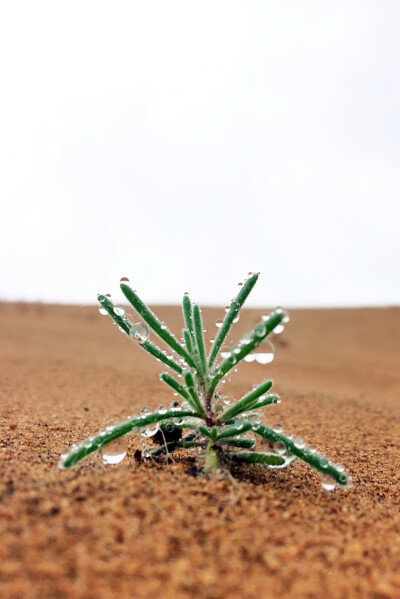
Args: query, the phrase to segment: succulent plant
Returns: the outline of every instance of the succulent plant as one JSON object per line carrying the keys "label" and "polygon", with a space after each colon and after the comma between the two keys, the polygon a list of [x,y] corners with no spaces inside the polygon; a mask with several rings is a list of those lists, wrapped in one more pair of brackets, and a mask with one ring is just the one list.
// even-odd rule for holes
{"label": "succulent plant", "polygon": [[[238,294],[226,309],[225,318],[217,321],[218,331],[207,356],[200,306],[191,302],[187,292],[183,298],[183,311],[184,327],[180,341],[140,298],[130,286],[127,278],[123,277],[119,283],[122,291],[142,320],[133,323],[122,305],[114,305],[109,295],[99,295],[100,313],[109,315],[121,331],[170,369],[160,375],[160,379],[174,391],[175,398],[167,409],[163,404],[153,411],[145,407],[140,414],[122,422],[109,424],[105,429],[89,437],[62,455],[59,464],[63,468],[71,467],[92,452],[99,450],[106,464],[118,464],[126,455],[126,433],[136,432],[153,441],[155,447],[146,450],[145,457],[155,459],[162,454],[171,453],[180,448],[202,448],[204,452],[202,469],[206,475],[237,462],[257,464],[274,469],[286,468],[297,459],[302,460],[322,474],[322,485],[326,489],[350,485],[350,479],[341,465],[332,462],[307,445],[302,438],[284,434],[281,425],[269,426],[261,423],[260,408],[280,402],[279,396],[270,392],[273,382],[265,379],[236,401],[228,401],[220,391],[221,384],[229,371],[243,361],[269,362],[273,356],[273,347],[267,339],[271,333],[280,332],[289,320],[288,314],[280,308],[261,318],[251,331],[245,334],[231,347],[223,346],[233,323],[237,322],[240,310],[258,278],[258,274],[249,273]],[[255,451],[256,436],[266,440],[269,451]],[[168,351],[162,349],[150,339],[150,330],[168,346]]]}

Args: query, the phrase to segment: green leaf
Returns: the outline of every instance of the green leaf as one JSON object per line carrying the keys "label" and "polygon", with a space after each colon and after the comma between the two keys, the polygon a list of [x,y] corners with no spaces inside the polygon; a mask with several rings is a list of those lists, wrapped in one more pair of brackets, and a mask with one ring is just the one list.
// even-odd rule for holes
{"label": "green leaf", "polygon": [[212,366],[217,356],[218,352],[230,329],[233,322],[258,279],[258,274],[253,274],[245,282],[234,301],[231,304],[230,308],[225,317],[223,323],[218,332],[211,348],[209,359],[209,367]]}
{"label": "green leaf", "polygon": [[327,458],[309,449],[305,446],[298,446],[294,440],[278,432],[273,429],[260,424],[253,424],[252,429],[255,433],[273,442],[280,441],[284,443],[288,452],[301,459],[320,472],[330,476],[340,485],[346,485],[347,481],[347,477],[345,473],[340,470],[338,470],[334,463],[330,462]]}
{"label": "green leaf", "polygon": [[220,432],[218,433],[217,440],[220,440],[229,437],[233,437],[237,435],[243,434],[249,430],[251,430],[252,426],[251,422],[243,419],[235,421],[232,425],[224,426]]}
{"label": "green leaf", "polygon": [[[130,335],[130,329],[133,323],[125,316],[122,317],[117,315],[114,311],[114,304],[105,295],[98,295],[98,301],[106,310],[111,317],[116,323],[129,337]],[[162,362],[180,374],[182,373],[182,369],[180,365],[172,359],[167,357],[157,345],[148,340],[143,343],[136,343],[154,357]]]}
{"label": "green leaf", "polygon": [[204,377],[206,370],[206,357],[204,341],[203,328],[201,315],[199,306],[194,304],[193,309],[193,316],[194,336],[197,349],[199,356],[201,368],[201,373]]}
{"label": "green leaf", "polygon": [[250,406],[257,404],[258,399],[266,393],[272,386],[273,382],[270,380],[265,381],[259,385],[225,410],[220,417],[220,421],[223,422],[228,420],[247,410],[252,409]]}
{"label": "green leaf", "polygon": [[243,451],[237,452],[228,452],[225,454],[229,459],[233,459],[244,462],[249,463],[254,463],[273,466],[280,466],[284,465],[286,461],[284,457],[274,453],[263,452]]}
{"label": "green leaf", "polygon": [[120,423],[104,431],[91,436],[86,439],[67,453],[61,456],[59,464],[61,468],[67,468],[72,466],[85,457],[101,447],[122,436],[130,432],[136,427],[141,428],[153,423],[172,418],[181,418],[185,417],[200,418],[197,414],[190,410],[169,410],[162,414],[156,412],[136,417]]}
{"label": "green leaf", "polygon": [[200,414],[204,414],[204,408],[198,395],[195,383],[192,372],[190,370],[186,370],[183,374],[185,383],[193,401],[191,405],[196,406],[196,411]]}
{"label": "green leaf", "polygon": [[241,448],[246,448],[251,449],[255,444],[256,443],[255,439],[247,438],[229,438],[225,439],[219,440],[216,442],[219,444],[223,444]]}
{"label": "green leaf", "polygon": [[232,348],[231,354],[226,358],[216,367],[214,376],[208,388],[209,393],[213,393],[217,385],[227,372],[242,360],[247,355],[257,347],[274,329],[282,320],[284,317],[284,313],[280,311],[276,311],[271,314],[267,320],[263,320],[256,324],[252,331],[247,335],[242,337],[241,342]]}
{"label": "green leaf", "polygon": [[189,366],[194,366],[193,361],[185,349],[176,338],[156,316],[129,286],[124,283],[120,283],[121,290],[137,312],[154,332],[182,357],[183,357]]}

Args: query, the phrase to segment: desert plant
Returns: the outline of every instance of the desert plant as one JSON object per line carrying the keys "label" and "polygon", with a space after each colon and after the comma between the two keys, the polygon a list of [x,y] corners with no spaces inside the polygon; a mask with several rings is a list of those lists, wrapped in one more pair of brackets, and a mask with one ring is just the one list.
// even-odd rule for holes
{"label": "desert plant", "polygon": [[[114,305],[109,295],[99,295],[100,313],[109,315],[122,332],[171,370],[160,375],[161,380],[168,385],[181,400],[173,400],[168,408],[161,404],[154,412],[144,407],[140,414],[123,422],[110,424],[103,430],[74,446],[60,458],[60,467],[67,468],[99,449],[105,463],[114,464],[120,462],[126,455],[125,435],[130,432],[139,432],[154,442],[154,448],[146,450],[145,457],[154,458],[164,453],[170,453],[179,448],[204,448],[204,472],[208,474],[233,462],[260,464],[273,469],[286,468],[298,457],[323,475],[322,484],[326,489],[349,485],[349,478],[341,465],[335,464],[306,445],[302,438],[285,434],[279,424],[271,427],[261,423],[258,410],[265,406],[280,402],[278,395],[269,393],[273,382],[266,379],[236,401],[228,402],[219,391],[219,385],[230,370],[243,360],[267,362],[272,354],[272,345],[260,352],[260,344],[265,343],[268,335],[281,329],[289,319],[288,314],[280,308],[263,317],[249,333],[242,335],[238,343],[229,348],[223,345],[233,323],[238,320],[240,310],[258,278],[258,274],[249,273],[237,296],[226,309],[225,319],[215,322],[219,328],[208,355],[205,348],[201,311],[198,305],[192,303],[186,292],[183,298],[183,310],[184,326],[181,341],[158,318],[130,287],[128,279],[122,277],[120,288],[143,322],[131,322],[123,305]],[[169,354],[149,339],[150,329],[169,347]],[[268,451],[254,451],[256,435],[267,441]],[[216,364],[219,355],[222,359]]]}

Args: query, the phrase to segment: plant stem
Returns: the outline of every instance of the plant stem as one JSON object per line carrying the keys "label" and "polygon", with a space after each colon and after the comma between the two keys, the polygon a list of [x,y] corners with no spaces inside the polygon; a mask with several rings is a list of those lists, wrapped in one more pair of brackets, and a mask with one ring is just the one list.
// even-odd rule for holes
{"label": "plant stem", "polygon": [[207,444],[205,458],[205,465],[204,469],[206,474],[209,474],[214,471],[218,469],[219,465],[219,461],[218,450],[214,446],[214,442],[210,440],[211,441]]}

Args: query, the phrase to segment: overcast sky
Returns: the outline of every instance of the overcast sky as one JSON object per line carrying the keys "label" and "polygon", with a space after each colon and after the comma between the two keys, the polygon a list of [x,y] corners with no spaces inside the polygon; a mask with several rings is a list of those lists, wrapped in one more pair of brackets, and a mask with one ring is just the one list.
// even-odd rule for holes
{"label": "overcast sky", "polygon": [[400,36],[400,4],[395,1],[214,1],[44,2],[4,2],[0,11],[0,156],[1,162],[0,299],[93,303],[98,291],[117,295],[120,276],[127,276],[146,301],[176,304],[187,289],[195,299],[206,304],[225,304],[248,271],[261,271],[262,276],[249,305],[314,306],[400,304]]}

